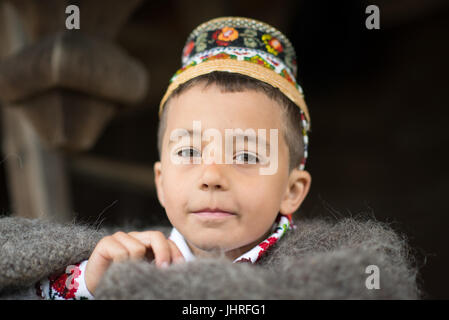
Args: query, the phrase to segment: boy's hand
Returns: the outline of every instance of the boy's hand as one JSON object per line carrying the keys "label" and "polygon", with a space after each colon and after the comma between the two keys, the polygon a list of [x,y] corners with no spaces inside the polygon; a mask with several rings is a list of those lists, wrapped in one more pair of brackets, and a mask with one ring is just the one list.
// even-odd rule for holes
{"label": "boy's hand", "polygon": [[89,259],[85,271],[85,281],[88,290],[93,294],[102,276],[112,263],[127,260],[138,260],[146,258],[150,260],[154,260],[158,267],[165,267],[172,263],[182,263],[184,259],[181,253],[173,241],[166,239],[163,233],[159,231],[134,232],[126,233],[119,231],[110,236],[106,236],[99,241]]}

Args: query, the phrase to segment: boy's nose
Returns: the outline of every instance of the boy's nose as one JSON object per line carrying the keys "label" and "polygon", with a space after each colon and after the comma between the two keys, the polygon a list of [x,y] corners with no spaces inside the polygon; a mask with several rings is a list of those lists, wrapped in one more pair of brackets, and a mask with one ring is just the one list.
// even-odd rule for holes
{"label": "boy's nose", "polygon": [[224,172],[225,169],[223,164],[217,164],[213,163],[211,164],[207,164],[203,165],[204,167],[199,183],[200,183],[200,189],[204,191],[215,190],[228,190],[228,182]]}

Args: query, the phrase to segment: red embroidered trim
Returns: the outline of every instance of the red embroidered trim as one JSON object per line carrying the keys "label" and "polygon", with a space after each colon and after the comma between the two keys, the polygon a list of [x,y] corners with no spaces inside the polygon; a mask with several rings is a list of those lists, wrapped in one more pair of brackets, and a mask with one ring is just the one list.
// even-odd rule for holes
{"label": "red embroidered trim", "polygon": [[[67,269],[66,272],[62,274],[54,274],[49,277],[49,290],[50,298],[53,299],[57,296],[67,300],[70,299],[75,299],[76,297],[75,295],[78,289],[79,285],[77,281],[75,281],[81,274],[79,267],[80,263],[71,266],[71,270]],[[70,271],[70,274],[66,273],[68,271]]]}

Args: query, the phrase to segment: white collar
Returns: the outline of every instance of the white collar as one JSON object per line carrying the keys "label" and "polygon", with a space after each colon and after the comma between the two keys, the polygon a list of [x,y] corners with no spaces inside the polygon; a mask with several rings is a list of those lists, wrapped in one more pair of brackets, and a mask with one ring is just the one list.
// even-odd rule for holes
{"label": "white collar", "polygon": [[[284,235],[286,231],[290,229],[291,227],[296,228],[291,222],[291,214],[289,217],[281,215],[279,215],[272,227],[272,232],[270,236],[259,244],[238,258],[234,260],[234,262],[247,261],[253,263],[257,261],[262,255]],[[174,242],[181,252],[186,262],[195,260],[196,258],[188,246],[183,236],[177,229],[173,227],[169,239]]]}
{"label": "white collar", "polygon": [[195,257],[188,246],[184,238],[174,226],[169,237],[169,239],[173,241],[179,249],[181,252],[186,262],[195,260]]}

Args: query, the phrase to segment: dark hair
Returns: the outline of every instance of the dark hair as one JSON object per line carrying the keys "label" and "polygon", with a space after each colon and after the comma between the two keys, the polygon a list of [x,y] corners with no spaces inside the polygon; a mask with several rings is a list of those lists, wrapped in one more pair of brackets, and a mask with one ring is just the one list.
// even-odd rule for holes
{"label": "dark hair", "polygon": [[299,107],[289,99],[278,89],[266,83],[250,77],[241,74],[221,71],[215,71],[210,73],[196,77],[182,84],[174,90],[165,103],[161,114],[157,137],[158,141],[157,145],[160,158],[162,149],[162,141],[166,127],[168,103],[172,97],[178,96],[183,92],[192,87],[199,84],[204,84],[206,87],[212,84],[216,85],[224,92],[241,92],[247,90],[253,90],[265,93],[270,98],[275,101],[280,105],[284,123],[283,130],[284,137],[289,149],[289,172],[294,168],[299,166],[304,156],[304,145],[302,132],[303,131]]}

